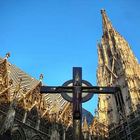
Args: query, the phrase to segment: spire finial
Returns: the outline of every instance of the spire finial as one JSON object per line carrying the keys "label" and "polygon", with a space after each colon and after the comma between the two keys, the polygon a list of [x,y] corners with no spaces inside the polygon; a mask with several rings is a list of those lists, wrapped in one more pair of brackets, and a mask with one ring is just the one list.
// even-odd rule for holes
{"label": "spire finial", "polygon": [[106,13],[105,9],[101,9],[102,18],[103,30],[104,33],[109,32],[112,28],[114,30],[110,21]]}
{"label": "spire finial", "polygon": [[39,80],[42,81],[44,76],[42,75],[44,74],[40,74]]}
{"label": "spire finial", "polygon": [[105,13],[105,9],[102,8],[101,11],[101,15],[104,11]]}
{"label": "spire finial", "polygon": [[87,121],[86,116],[84,117],[83,126],[83,131],[86,132],[89,130],[88,124]]}
{"label": "spire finial", "polygon": [[10,53],[8,53],[10,52],[6,53],[5,58],[6,59],[8,59],[10,57]]}

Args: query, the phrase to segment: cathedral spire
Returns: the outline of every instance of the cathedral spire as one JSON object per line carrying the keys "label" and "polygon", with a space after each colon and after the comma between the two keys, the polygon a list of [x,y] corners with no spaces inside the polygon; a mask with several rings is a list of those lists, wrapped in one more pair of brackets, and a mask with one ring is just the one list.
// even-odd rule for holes
{"label": "cathedral spire", "polygon": [[[106,120],[110,120],[107,122],[109,125],[115,123],[120,123],[122,116],[117,112],[121,112],[121,113],[127,116],[131,114],[132,112],[137,110],[140,99],[139,92],[139,86],[140,80],[139,75],[140,71],[139,64],[136,59],[127,41],[115,30],[106,14],[105,10],[101,10],[103,27],[103,36],[102,36],[100,44],[98,46],[98,64],[97,77],[98,85],[102,86],[107,85],[120,86],[122,92],[116,96],[112,95],[100,95],[99,98],[99,103],[98,110],[99,122],[103,123],[105,119]],[[108,113],[101,111],[105,108],[105,104],[107,107],[107,111]],[[122,111],[122,107],[124,107],[126,111]],[[106,105],[104,102],[106,99]],[[119,102],[117,101],[120,100]]]}
{"label": "cathedral spire", "polygon": [[89,129],[86,117],[85,115],[83,122],[83,130],[84,132],[88,132]]}
{"label": "cathedral spire", "polygon": [[103,31],[104,35],[105,33],[111,31],[109,30],[114,30],[113,26],[112,25],[112,24],[107,16],[106,12],[103,8],[101,11],[102,17],[102,21]]}

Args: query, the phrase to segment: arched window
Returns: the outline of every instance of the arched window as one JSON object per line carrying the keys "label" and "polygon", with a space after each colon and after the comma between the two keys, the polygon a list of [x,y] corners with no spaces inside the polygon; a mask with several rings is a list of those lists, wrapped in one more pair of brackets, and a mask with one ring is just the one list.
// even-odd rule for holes
{"label": "arched window", "polygon": [[23,127],[18,126],[14,126],[16,127],[13,127],[11,132],[12,138],[12,140],[26,140],[26,136],[23,129],[21,128]]}

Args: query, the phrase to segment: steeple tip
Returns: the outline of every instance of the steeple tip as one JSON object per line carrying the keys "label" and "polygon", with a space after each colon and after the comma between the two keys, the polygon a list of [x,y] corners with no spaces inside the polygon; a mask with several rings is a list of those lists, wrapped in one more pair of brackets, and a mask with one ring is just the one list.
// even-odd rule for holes
{"label": "steeple tip", "polygon": [[88,125],[87,120],[85,115],[83,122],[83,131],[87,132],[89,128],[88,129]]}
{"label": "steeple tip", "polygon": [[104,33],[111,31],[109,30],[114,30],[114,29],[106,13],[106,10],[105,9],[101,9],[102,18],[103,32]]}
{"label": "steeple tip", "polygon": [[103,12],[104,14],[106,10],[102,8],[101,11],[101,15]]}

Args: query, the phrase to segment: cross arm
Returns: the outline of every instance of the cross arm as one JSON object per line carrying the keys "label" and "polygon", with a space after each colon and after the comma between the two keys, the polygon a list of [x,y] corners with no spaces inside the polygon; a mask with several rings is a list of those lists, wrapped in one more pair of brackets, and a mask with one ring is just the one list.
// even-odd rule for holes
{"label": "cross arm", "polygon": [[115,93],[121,89],[118,87],[101,87],[97,86],[93,86],[91,87],[82,87],[82,92],[95,93],[99,94],[103,93],[101,94],[107,94],[105,93],[111,94]]}
{"label": "cross arm", "polygon": [[71,87],[65,86],[67,87],[63,86],[41,86],[40,93],[53,93],[51,94],[55,93],[53,94],[65,92],[68,93],[72,93],[73,91],[73,87]]}
{"label": "cross arm", "polygon": [[[98,93],[107,94],[105,93],[111,94],[115,93],[121,90],[120,89],[119,87],[101,87],[97,86],[85,87],[83,85],[82,90],[82,92],[85,93],[95,93],[100,94]],[[71,86],[41,86],[40,93],[53,93],[51,94],[55,93],[53,94],[60,93],[73,93],[73,88],[75,87]]]}

